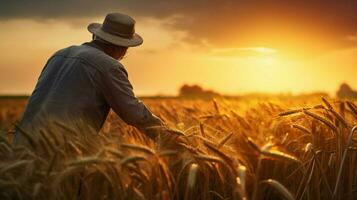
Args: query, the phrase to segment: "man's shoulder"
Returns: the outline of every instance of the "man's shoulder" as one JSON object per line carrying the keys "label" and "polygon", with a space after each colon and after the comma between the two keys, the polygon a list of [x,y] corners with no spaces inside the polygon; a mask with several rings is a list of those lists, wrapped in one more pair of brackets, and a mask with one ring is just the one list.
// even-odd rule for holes
{"label": "man's shoulder", "polygon": [[123,69],[125,70],[124,66],[116,60],[106,54],[101,50],[94,47],[88,45],[82,44],[83,45],[74,46],[70,46],[66,48],[64,48],[58,51],[53,55],[55,56],[59,56],[68,58],[77,59],[83,62],[96,68],[100,71],[101,71],[105,72],[110,70],[113,68],[118,68]]}

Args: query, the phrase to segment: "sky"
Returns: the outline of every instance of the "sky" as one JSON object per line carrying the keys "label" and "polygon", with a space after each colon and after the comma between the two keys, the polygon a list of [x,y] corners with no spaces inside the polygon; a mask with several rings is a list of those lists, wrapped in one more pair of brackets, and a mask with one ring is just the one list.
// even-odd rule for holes
{"label": "sky", "polygon": [[139,95],[175,95],[182,84],[194,84],[226,94],[242,94],[255,92],[288,93],[298,94],[325,90],[333,96],[341,83],[345,82],[357,89],[357,5],[357,1],[351,0],[230,0],[116,0],[99,1],[93,0],[62,1],[48,0],[14,0],[8,1],[0,0],[0,73],[0,94],[31,94],[41,70],[50,56],[58,50],[73,45],[79,45],[91,39],[91,35],[87,30],[87,24],[94,22],[102,23],[106,13],[119,12],[132,16],[136,21],[136,32],[144,38],[144,43],[140,47],[130,48],[127,57],[121,61],[129,73],[129,79],[134,87],[135,93]]}

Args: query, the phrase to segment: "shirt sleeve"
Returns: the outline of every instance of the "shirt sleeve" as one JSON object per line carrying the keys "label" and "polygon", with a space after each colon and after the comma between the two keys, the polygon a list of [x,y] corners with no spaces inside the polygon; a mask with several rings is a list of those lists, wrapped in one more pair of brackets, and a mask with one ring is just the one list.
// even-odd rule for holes
{"label": "shirt sleeve", "polygon": [[165,124],[156,116],[137,98],[133,92],[133,88],[130,82],[129,82],[127,73],[125,69],[120,67],[112,67],[106,72],[102,78],[103,86],[102,90],[104,97],[109,105],[120,118],[124,120],[128,124],[134,126],[140,130],[146,133],[149,137],[154,138],[156,137],[153,132],[147,129],[148,127],[153,126],[157,126]]}

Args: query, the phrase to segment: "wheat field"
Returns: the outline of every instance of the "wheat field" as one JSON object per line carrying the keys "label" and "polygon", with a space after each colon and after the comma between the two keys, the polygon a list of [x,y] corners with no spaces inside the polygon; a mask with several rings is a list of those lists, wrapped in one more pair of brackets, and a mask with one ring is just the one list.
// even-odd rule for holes
{"label": "wheat field", "polygon": [[6,102],[1,104],[0,126],[2,130],[0,140],[0,199],[189,199],[216,200],[240,199],[253,200],[264,199],[313,200],[328,199],[351,200],[357,198],[357,127],[357,106],[353,101],[319,98],[281,100],[275,99],[266,100],[217,98],[213,100],[185,99],[148,99],[144,101],[151,110],[168,124],[170,129],[162,127],[150,127],[160,133],[157,141],[152,141],[134,128],[126,125],[115,114],[111,112],[100,134],[95,135],[86,133],[69,135],[64,135],[55,130],[50,130],[35,138],[29,133],[23,133],[28,140],[29,146],[13,146],[11,142],[13,135],[14,121],[21,116],[25,102],[12,103]]}

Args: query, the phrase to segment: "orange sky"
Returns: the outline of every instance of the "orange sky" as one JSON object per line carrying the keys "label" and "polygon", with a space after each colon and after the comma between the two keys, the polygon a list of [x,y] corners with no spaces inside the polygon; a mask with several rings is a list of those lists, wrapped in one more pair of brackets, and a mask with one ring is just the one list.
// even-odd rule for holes
{"label": "orange sky", "polygon": [[[129,49],[129,54],[122,62],[127,69],[135,91],[139,95],[170,94],[176,94],[179,87],[184,83],[201,85],[206,88],[229,94],[240,94],[254,92],[270,92],[279,93],[283,92],[302,93],[317,91],[326,91],[333,95],[342,82],[348,82],[352,87],[357,88],[357,59],[357,33],[353,28],[349,29],[356,22],[341,24],[340,19],[319,18],[308,12],[302,17],[296,17],[283,7],[286,13],[278,15],[252,8],[248,15],[240,15],[241,22],[216,20],[216,18],[209,20],[197,22],[179,15],[167,15],[163,17],[128,10],[137,21],[136,31],[144,38],[144,44],[139,47]],[[36,82],[38,75],[49,56],[59,49],[72,45],[77,45],[87,41],[91,38],[85,27],[92,21],[101,22],[106,12],[102,11],[89,16],[75,16],[55,17],[44,21],[42,16],[33,17],[29,16],[0,16],[0,39],[0,90],[0,94],[30,94]],[[234,13],[226,17],[231,20]],[[272,10],[280,7],[271,5]],[[187,25],[191,23],[192,29]],[[208,16],[206,12],[200,11]]]}

